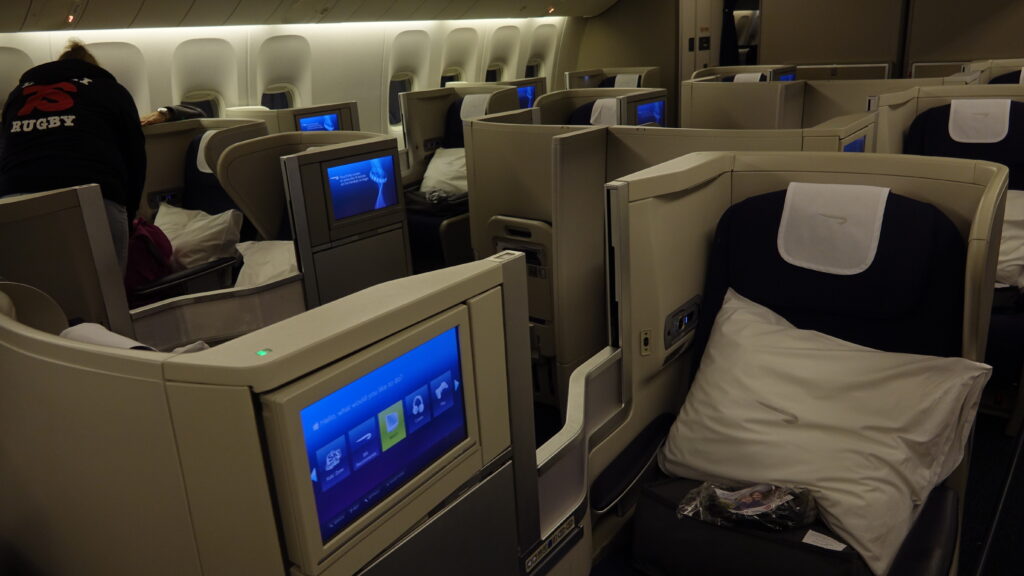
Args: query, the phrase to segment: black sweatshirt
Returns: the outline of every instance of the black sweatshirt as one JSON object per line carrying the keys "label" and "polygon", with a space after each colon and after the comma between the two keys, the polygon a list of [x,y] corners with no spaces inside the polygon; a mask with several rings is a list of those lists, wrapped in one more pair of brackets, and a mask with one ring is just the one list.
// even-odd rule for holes
{"label": "black sweatshirt", "polygon": [[4,145],[0,157],[0,195],[40,191],[91,183],[99,183],[104,198],[125,205],[130,222],[139,206],[146,173],[145,142],[136,106],[130,93],[105,69],[78,59],[67,59],[42,64],[25,72],[5,103],[2,118]]}

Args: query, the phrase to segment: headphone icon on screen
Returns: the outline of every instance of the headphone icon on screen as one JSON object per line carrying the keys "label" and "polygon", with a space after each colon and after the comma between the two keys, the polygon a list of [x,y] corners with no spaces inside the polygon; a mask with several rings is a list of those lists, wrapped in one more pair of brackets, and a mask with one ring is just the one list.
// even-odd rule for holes
{"label": "headphone icon on screen", "polygon": [[425,409],[424,401],[422,397],[418,395],[414,397],[412,404],[412,414],[417,415],[423,413]]}

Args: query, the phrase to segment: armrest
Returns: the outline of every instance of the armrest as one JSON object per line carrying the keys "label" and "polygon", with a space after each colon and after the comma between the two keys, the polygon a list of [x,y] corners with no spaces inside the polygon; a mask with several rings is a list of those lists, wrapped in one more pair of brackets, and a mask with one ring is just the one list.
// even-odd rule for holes
{"label": "armrest", "polygon": [[590,492],[591,507],[598,514],[604,513],[618,502],[637,481],[652,462],[662,442],[675,419],[675,415],[666,413],[655,418],[608,466],[593,482]]}
{"label": "armrest", "polygon": [[158,296],[169,297],[175,295],[177,290],[184,289],[185,285],[198,279],[205,279],[216,274],[221,274],[241,263],[241,257],[236,255],[225,257],[180,271],[169,275],[154,282],[140,287],[130,295],[130,299],[153,301]]}

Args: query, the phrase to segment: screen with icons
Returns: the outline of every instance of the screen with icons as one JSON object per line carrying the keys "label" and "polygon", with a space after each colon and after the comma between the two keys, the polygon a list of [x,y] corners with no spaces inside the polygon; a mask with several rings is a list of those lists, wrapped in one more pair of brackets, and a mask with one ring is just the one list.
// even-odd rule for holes
{"label": "screen with icons", "polygon": [[321,537],[325,543],[468,437],[459,350],[459,328],[453,327],[380,366],[301,410],[300,415]]}

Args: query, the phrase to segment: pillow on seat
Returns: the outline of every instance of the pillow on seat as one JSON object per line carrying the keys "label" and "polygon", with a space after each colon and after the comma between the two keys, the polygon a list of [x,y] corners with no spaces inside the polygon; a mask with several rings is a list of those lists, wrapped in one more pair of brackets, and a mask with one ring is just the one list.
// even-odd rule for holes
{"label": "pillow on seat", "polygon": [[454,201],[468,194],[468,182],[465,153],[465,148],[438,148],[432,156],[425,172],[420,188],[420,192],[424,198],[432,202]]}
{"label": "pillow on seat", "polygon": [[186,210],[165,203],[161,203],[154,221],[155,225],[161,229],[170,241],[173,249],[171,261],[177,271],[238,254],[234,245],[238,244],[243,217],[238,210],[228,210],[214,216],[198,210]]}
{"label": "pillow on seat", "polygon": [[1024,290],[1024,191],[1007,190],[1006,203],[996,276],[995,280]]}
{"label": "pillow on seat", "polygon": [[815,331],[797,329],[770,310],[729,290],[718,314],[696,378],[658,459],[664,472],[693,479],[765,482],[811,489],[829,526],[851,544],[877,575],[886,573],[930,491],[955,469],[962,458],[982,390],[992,368],[963,359],[883,352],[852,344]]}

